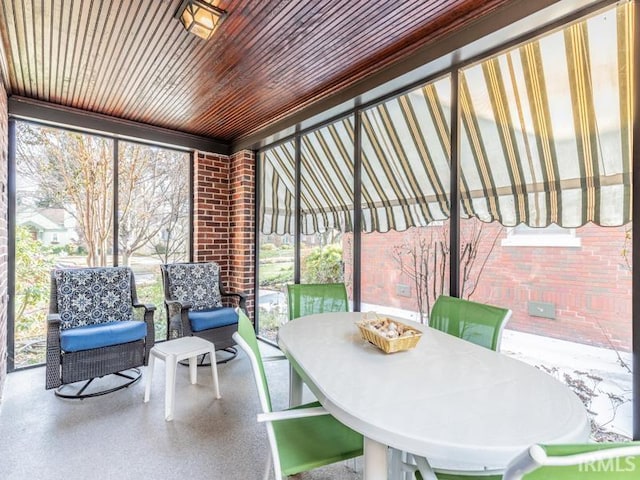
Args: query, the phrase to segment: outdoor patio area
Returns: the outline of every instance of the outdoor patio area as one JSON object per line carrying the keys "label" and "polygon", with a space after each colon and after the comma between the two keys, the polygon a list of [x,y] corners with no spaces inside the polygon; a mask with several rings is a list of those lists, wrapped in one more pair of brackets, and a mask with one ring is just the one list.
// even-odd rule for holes
{"label": "outdoor patio area", "polygon": [[[186,473],[195,478],[261,479],[270,453],[265,426],[256,422],[259,405],[249,364],[245,355],[241,352],[236,359],[218,367],[222,399],[214,400],[208,368],[200,368],[197,385],[189,384],[187,367],[177,369],[175,420],[168,422],[164,421],[164,362],[156,363],[150,403],[143,403],[145,377],[129,388],[106,396],[77,401],[60,399],[44,388],[44,366],[9,374],[0,410],[0,449],[4,454],[0,467],[0,478],[8,480],[66,478],[71,480],[91,478],[100,472],[100,478],[137,479],[143,478],[182,479]],[[540,355],[552,360],[560,369],[553,375],[560,379],[565,372],[579,378],[572,365],[581,365],[584,372],[609,379],[597,385],[591,410],[599,413],[597,419],[608,431],[629,437],[632,418],[631,379],[611,351],[506,330],[503,337],[502,352],[536,366],[542,365]],[[288,400],[288,361],[265,362],[275,411],[286,408]],[[355,472],[352,461],[322,468],[294,477],[301,479],[321,479],[354,480],[362,478],[362,462],[358,459]],[[611,421],[612,409],[606,392],[624,397],[626,401],[617,409],[615,420]],[[261,343],[264,356],[280,354],[278,349]],[[314,398],[305,387],[304,401]],[[607,440],[621,440],[616,434]],[[625,361],[630,362],[630,355],[622,355]]]}
{"label": "outdoor patio area", "polygon": [[601,427],[597,435],[600,441],[622,441],[631,439],[633,420],[632,387],[632,376],[630,370],[632,363],[631,353],[620,352],[620,357],[612,350],[507,330],[503,334],[501,352],[544,370],[559,380],[569,384],[585,400],[595,422]]}

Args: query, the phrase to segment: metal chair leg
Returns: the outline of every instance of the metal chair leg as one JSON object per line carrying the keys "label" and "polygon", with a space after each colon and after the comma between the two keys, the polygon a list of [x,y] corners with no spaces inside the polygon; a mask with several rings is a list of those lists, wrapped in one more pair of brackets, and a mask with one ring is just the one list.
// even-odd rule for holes
{"label": "metal chair leg", "polygon": [[122,377],[128,380],[128,381],[122,384],[112,388],[86,394],[84,393],[87,388],[97,377],[90,379],[75,393],[65,393],[62,391],[68,389],[74,384],[64,384],[57,388],[54,392],[57,397],[68,399],[79,399],[81,400],[85,398],[96,397],[117,391],[128,387],[141,379],[142,374],[139,368],[133,368],[125,371],[134,373],[130,374],[126,374],[122,372],[117,372],[111,375]]}

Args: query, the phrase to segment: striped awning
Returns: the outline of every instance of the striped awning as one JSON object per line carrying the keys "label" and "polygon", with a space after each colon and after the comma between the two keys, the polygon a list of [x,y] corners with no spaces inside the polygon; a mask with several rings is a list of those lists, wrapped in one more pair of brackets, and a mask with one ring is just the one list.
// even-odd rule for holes
{"label": "striped awning", "polygon": [[[522,223],[540,228],[554,223],[570,229],[591,222],[603,226],[617,226],[631,222],[631,4],[627,3],[459,71],[460,171],[461,211],[464,217],[476,217],[485,222],[497,221],[508,227]],[[450,77],[445,78],[362,112],[361,148],[362,226],[364,232],[400,230],[449,218],[450,146]],[[302,234],[333,230],[352,231],[354,206],[354,122],[352,116],[301,137],[301,179],[300,198]],[[266,234],[295,232],[295,149],[292,141],[264,151],[261,157],[261,231]]]}

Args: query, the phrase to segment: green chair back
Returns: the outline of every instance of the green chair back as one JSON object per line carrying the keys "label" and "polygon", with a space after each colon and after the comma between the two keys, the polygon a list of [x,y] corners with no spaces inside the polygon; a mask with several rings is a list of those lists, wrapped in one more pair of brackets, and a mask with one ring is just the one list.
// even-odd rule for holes
{"label": "green chair back", "polygon": [[332,312],[347,312],[349,307],[345,283],[330,283],[328,284],[291,284],[287,285],[288,297],[288,309],[289,321],[303,316],[317,313]]}
{"label": "green chair back", "polygon": [[234,338],[241,347],[248,353],[247,349],[252,353],[249,357],[254,375],[261,405],[263,412],[272,412],[272,407],[270,395],[261,354],[259,349],[258,342],[253,325],[242,309],[238,309],[238,331],[234,334]]}
{"label": "green chair back", "polygon": [[441,295],[433,306],[429,319],[429,326],[439,330],[495,351],[499,350],[503,328],[511,315],[511,310],[452,297]]}
{"label": "green chair back", "polygon": [[627,443],[608,443],[565,445],[534,445],[511,462],[504,475],[504,480],[617,480],[636,479],[640,478],[640,442],[629,442]]}

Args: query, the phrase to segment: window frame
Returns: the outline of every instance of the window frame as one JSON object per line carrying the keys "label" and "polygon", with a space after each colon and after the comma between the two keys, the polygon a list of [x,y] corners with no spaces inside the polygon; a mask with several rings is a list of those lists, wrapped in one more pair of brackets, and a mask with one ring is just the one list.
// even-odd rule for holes
{"label": "window frame", "polygon": [[112,164],[113,168],[113,210],[112,265],[118,266],[118,257],[119,253],[118,236],[119,221],[118,216],[118,180],[119,142],[133,143],[156,148],[175,151],[188,154],[189,186],[188,202],[189,220],[187,246],[187,254],[189,261],[193,261],[194,249],[194,150],[160,143],[156,143],[142,139],[123,138],[115,134],[55,124],[34,119],[17,118],[10,116],[9,120],[8,137],[10,151],[7,160],[7,188],[8,192],[7,201],[7,290],[9,298],[7,304],[7,373],[33,368],[41,367],[44,363],[15,368],[15,292],[16,286],[15,269],[17,213],[16,167],[17,157],[15,151],[17,139],[16,132],[16,122],[27,123],[40,127],[53,128],[69,132],[104,138],[113,142]]}
{"label": "window frame", "polygon": [[[542,230],[546,230],[556,224],[552,224],[551,226],[538,229],[534,229],[525,225],[520,225],[516,227],[506,227],[506,238],[501,240],[501,246],[506,247],[565,247],[578,248],[582,246],[581,238],[576,235],[576,229],[572,228],[555,227],[563,230],[556,233],[543,233]],[[527,233],[527,230],[540,230],[540,232],[532,233]],[[524,228],[524,231],[519,231],[518,228]]]}
{"label": "window frame", "polygon": [[[272,135],[259,143],[259,154],[278,144],[292,140],[299,141],[300,136],[309,131],[340,120],[350,115],[356,115],[355,143],[356,189],[359,187],[360,135],[360,121],[363,110],[407,93],[444,75],[450,74],[454,80],[452,87],[452,117],[458,119],[451,124],[451,194],[450,265],[450,295],[458,296],[460,271],[458,263],[460,250],[459,232],[460,168],[458,161],[459,137],[458,131],[459,115],[457,111],[459,101],[457,93],[459,71],[475,63],[484,61],[517,46],[596,15],[600,12],[626,2],[603,1],[589,5],[536,28],[514,39],[500,42],[494,47],[481,52],[469,59],[439,58],[445,62],[434,61],[430,74],[425,74],[417,80],[411,80],[388,93],[376,96],[376,88],[359,98],[337,114],[335,109],[327,109],[326,114],[321,114],[297,125],[294,134],[291,128]],[[640,298],[632,295],[633,305],[632,327],[634,364],[640,365]],[[632,249],[640,248],[640,195],[633,195],[633,212],[632,223],[634,231]],[[359,232],[354,231],[354,267],[353,284],[355,290],[360,288]],[[640,25],[636,20],[630,30],[635,39],[632,55],[633,68],[640,71],[640,56],[637,51],[640,46],[638,41]],[[633,409],[637,412],[640,405],[640,367],[633,370]],[[640,290],[640,254],[634,257],[635,267],[632,282],[632,291]],[[633,439],[640,439],[640,413],[633,418]],[[640,136],[640,121],[630,126],[632,138]],[[630,154],[633,160],[640,156],[639,142],[632,142],[633,150]],[[640,184],[640,168],[635,168],[632,173],[634,186]],[[636,100],[632,106],[634,118],[640,114],[640,103]],[[575,243],[581,240],[574,235],[574,240],[566,239],[568,244],[555,246],[576,247]],[[639,16],[640,0],[629,0],[635,9],[635,16]],[[359,310],[360,295],[354,291],[354,310]],[[636,94],[640,84],[637,74],[631,87]],[[255,227],[256,239],[258,238],[260,219],[256,217]],[[256,254],[255,268],[256,276],[259,269],[259,260]],[[357,189],[355,205],[361,204]],[[397,77],[393,82],[397,84],[403,80]],[[260,318],[256,313],[256,329]],[[256,185],[256,192],[260,191],[260,185]],[[361,209],[356,208],[356,218]],[[257,240],[255,246],[258,252]],[[297,262],[295,268],[300,268]]]}

